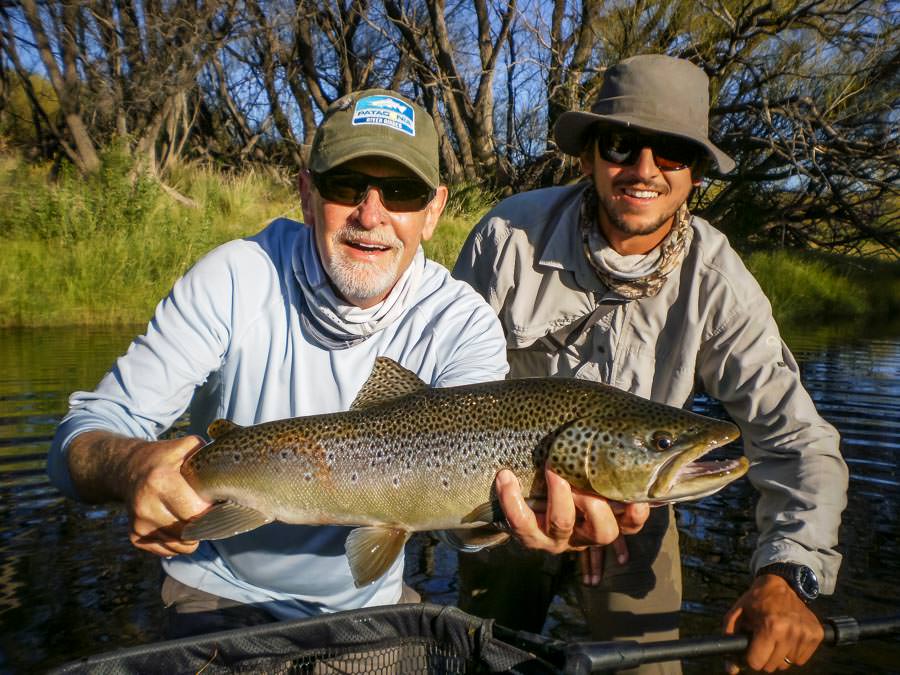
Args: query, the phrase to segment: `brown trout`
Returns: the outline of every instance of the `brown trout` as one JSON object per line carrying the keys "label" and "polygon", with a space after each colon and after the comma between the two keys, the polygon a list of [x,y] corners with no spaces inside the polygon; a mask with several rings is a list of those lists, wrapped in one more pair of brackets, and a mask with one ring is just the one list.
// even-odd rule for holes
{"label": "brown trout", "polygon": [[184,540],[219,539],[245,532],[275,520],[296,524],[359,526],[347,537],[346,550],[357,587],[368,584],[387,571],[413,531],[452,530],[459,540],[497,543],[508,536],[497,524],[503,520],[492,491],[495,474],[505,467],[515,472],[527,497],[542,497],[546,489],[543,473],[545,464],[576,487],[622,502],[675,502],[710,495],[747,472],[748,459],[698,462],[704,454],[740,436],[736,425],[650,401],[603,384],[564,378],[529,378],[434,389],[389,358],[377,358],[371,375],[348,411],[282,420],[244,427],[220,419],[209,426],[212,442],[188,456],[180,470],[190,485],[214,506],[185,527]]}

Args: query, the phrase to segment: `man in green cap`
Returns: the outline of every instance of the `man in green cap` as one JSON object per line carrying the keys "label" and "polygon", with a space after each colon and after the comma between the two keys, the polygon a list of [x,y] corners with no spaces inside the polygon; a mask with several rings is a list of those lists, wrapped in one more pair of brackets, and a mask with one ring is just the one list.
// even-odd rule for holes
{"label": "man in green cap", "polygon": [[[770,672],[807,662],[822,638],[822,629],[806,603],[834,588],[841,557],[835,550],[840,515],[846,503],[847,470],[839,452],[837,431],[820,417],[800,381],[797,364],[780,337],[768,300],[722,234],[688,211],[687,199],[710,165],[727,174],[735,163],[708,138],[708,80],[703,71],[687,61],[657,54],[632,57],[608,69],[592,111],[561,114],[553,133],[560,150],[579,159],[584,179],[574,185],[538,190],[504,200],[478,224],[463,247],[453,275],[470,283],[490,304],[504,325],[511,377],[560,375],[601,381],[650,399],[675,406],[688,406],[698,388],[721,401],[742,432],[745,452],[753,464],[748,476],[760,493],[757,515],[760,534],[752,562],[752,585],[727,614],[725,629],[754,632],[746,662],[753,668]],[[551,600],[566,578],[579,577],[579,598],[594,640],[677,638],[681,595],[681,575],[676,524],[672,507],[655,508],[640,533],[605,548],[589,548],[575,557],[551,557],[510,546],[461,558],[460,607],[512,627],[540,632]],[[642,666],[640,673],[680,673],[679,663]]]}
{"label": "man in green cap", "polygon": [[[505,342],[497,318],[480,296],[438,264],[426,259],[420,244],[432,235],[448,195],[440,183],[437,133],[428,112],[394,91],[368,90],[341,97],[328,108],[312,142],[308,168],[300,174],[300,188],[305,224],[279,218],[254,237],[228,243],[207,254],[174,285],[147,328],[92,392],[75,392],[52,445],[47,466],[52,480],[66,495],[86,501],[121,501],[129,509],[132,544],[164,558],[163,600],[169,609],[169,636],[182,636],[269,621],[412,600],[417,595],[402,584],[402,556],[385,576],[362,588],[355,588],[343,548],[350,528],[293,526],[277,523],[217,542],[181,541],[182,526],[209,506],[183,480],[179,470],[186,455],[203,444],[208,424],[219,417],[245,426],[282,418],[347,410],[369,375],[377,356],[388,356],[436,387],[502,379],[506,373]],[[515,512],[509,520],[525,544],[555,550],[566,548],[570,534],[544,533],[527,513]],[[168,440],[157,440],[190,407],[190,435]],[[550,498],[574,512],[574,500],[564,487]],[[589,538],[600,543],[612,542],[612,536]]]}

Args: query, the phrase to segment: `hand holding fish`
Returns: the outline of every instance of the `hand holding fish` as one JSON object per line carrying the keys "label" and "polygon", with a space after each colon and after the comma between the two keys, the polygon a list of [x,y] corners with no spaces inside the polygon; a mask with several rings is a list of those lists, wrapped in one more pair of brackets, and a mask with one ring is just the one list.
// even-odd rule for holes
{"label": "hand holding fish", "polygon": [[572,550],[583,550],[591,546],[604,546],[620,539],[620,533],[634,534],[641,529],[649,514],[649,506],[642,503],[627,504],[616,514],[607,500],[591,492],[574,487],[550,469],[544,469],[544,475],[547,486],[546,511],[532,510],[524,499],[518,479],[511,470],[499,471],[495,484],[496,493],[512,532],[525,547],[546,551],[556,554]]}
{"label": "hand holding fish", "polygon": [[[753,633],[745,658],[747,665],[754,670],[769,672],[785,670],[794,665],[802,666],[809,660],[825,636],[822,625],[814,614],[781,577],[770,575],[763,575],[756,578],[750,588],[735,604],[726,616],[724,622],[724,633],[731,634],[740,631]],[[728,664],[726,671],[733,674],[741,671],[735,664]]]}
{"label": "hand holding fish", "polygon": [[184,523],[207,509],[211,504],[200,497],[183,478],[180,469],[185,457],[205,444],[199,436],[188,436],[170,440],[138,443],[128,455],[126,466],[126,478],[123,498],[128,509],[131,525],[130,540],[134,546],[160,556],[170,556],[194,552],[198,545],[198,541],[182,541],[180,537]]}

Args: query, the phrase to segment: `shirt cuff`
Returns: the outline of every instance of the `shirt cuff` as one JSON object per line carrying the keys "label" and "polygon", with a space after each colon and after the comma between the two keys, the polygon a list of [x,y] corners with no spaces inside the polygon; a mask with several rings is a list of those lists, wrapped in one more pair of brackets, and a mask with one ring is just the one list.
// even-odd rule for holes
{"label": "shirt cuff", "polygon": [[821,595],[831,595],[834,591],[838,572],[841,562],[841,555],[834,551],[811,551],[791,540],[781,539],[765,543],[756,550],[751,560],[751,569],[754,575],[762,568],[770,564],[784,562],[798,564],[806,566],[813,570],[819,582]]}

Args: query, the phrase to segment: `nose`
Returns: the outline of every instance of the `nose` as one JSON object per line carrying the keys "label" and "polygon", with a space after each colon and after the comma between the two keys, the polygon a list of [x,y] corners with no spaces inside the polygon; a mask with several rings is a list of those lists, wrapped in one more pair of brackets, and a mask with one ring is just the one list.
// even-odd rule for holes
{"label": "nose", "polygon": [[358,220],[361,226],[366,229],[373,229],[382,226],[385,222],[385,216],[386,210],[382,202],[380,190],[376,187],[370,186],[367,190],[366,194],[357,207],[358,216]]}
{"label": "nose", "polygon": [[649,179],[659,175],[659,169],[655,162],[652,149],[648,147],[643,147],[637,159],[631,167],[633,171],[640,179]]}

